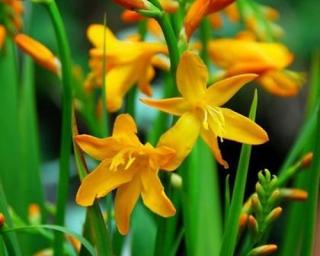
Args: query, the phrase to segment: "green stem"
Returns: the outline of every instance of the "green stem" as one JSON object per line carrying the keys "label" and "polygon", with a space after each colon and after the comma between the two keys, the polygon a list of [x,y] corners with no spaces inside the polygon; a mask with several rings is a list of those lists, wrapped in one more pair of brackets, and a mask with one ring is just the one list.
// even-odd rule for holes
{"label": "green stem", "polygon": [[201,55],[202,60],[203,60],[207,67],[209,67],[210,61],[208,51],[208,44],[211,38],[211,27],[209,22],[207,19],[203,19],[202,23],[201,21],[200,32],[202,46]]}
{"label": "green stem", "polygon": [[[67,39],[65,28],[58,8],[54,0],[44,2],[50,15],[54,28],[58,45],[60,59],[62,66],[62,82],[63,86],[62,105],[62,130],[60,154],[59,171],[59,177],[57,197],[57,205],[56,224],[62,226],[64,225],[69,186],[70,161],[71,141],[71,116],[72,94],[72,72],[71,67],[72,67],[70,50]],[[63,234],[56,232],[55,234],[54,249],[54,254],[57,256],[62,255],[63,245]]]}
{"label": "green stem", "polygon": [[[229,215],[226,223],[225,232],[223,236],[222,244],[220,252],[220,256],[233,256],[236,246],[238,234],[238,224],[243,202],[244,197],[248,171],[250,159],[251,151],[251,146],[247,145],[243,145],[241,150],[239,163],[237,169],[234,189],[232,194],[232,198],[229,211]],[[251,120],[255,120],[257,105],[257,91],[255,94],[251,107],[249,116]]]}

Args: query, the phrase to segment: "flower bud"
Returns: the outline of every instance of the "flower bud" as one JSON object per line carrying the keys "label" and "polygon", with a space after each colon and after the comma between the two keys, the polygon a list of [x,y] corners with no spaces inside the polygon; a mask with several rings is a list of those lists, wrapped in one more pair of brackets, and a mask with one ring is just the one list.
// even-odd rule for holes
{"label": "flower bud", "polygon": [[52,52],[42,44],[39,42],[24,34],[19,34],[15,36],[15,41],[21,50],[32,57],[36,63],[52,72],[57,75],[60,75],[61,71],[61,64],[58,58],[54,56]]}
{"label": "flower bud", "polygon": [[255,193],[254,193],[251,198],[252,204],[252,206],[255,212],[258,212],[256,213],[260,214],[264,211],[263,210],[261,203],[257,194]]}
{"label": "flower bud", "polygon": [[277,251],[277,245],[273,244],[270,244],[261,246],[255,248],[249,252],[248,256],[264,256],[269,255]]}
{"label": "flower bud", "polygon": [[282,212],[282,208],[281,207],[277,207],[273,209],[267,216],[265,220],[268,225],[275,221],[277,219],[278,219]]}
{"label": "flower bud", "polygon": [[2,228],[5,222],[5,218],[3,214],[1,212],[0,215],[0,230]]}
{"label": "flower bud", "polygon": [[181,176],[175,173],[172,173],[170,177],[170,181],[173,186],[173,187],[177,188],[181,188],[183,184],[183,181]]}
{"label": "flower bud", "polygon": [[249,215],[245,213],[246,214],[241,214],[239,220],[239,233],[240,233],[244,230],[246,226],[248,221]]}
{"label": "flower bud", "polygon": [[38,204],[30,204],[28,210],[28,219],[31,224],[40,224],[41,222],[41,215],[40,208]]}
{"label": "flower bud", "polygon": [[313,152],[310,152],[306,154],[302,157],[300,164],[300,165],[302,168],[306,168],[310,166],[313,159]]}
{"label": "flower bud", "polygon": [[257,235],[259,232],[259,228],[258,223],[254,216],[253,215],[249,215],[248,220],[248,225],[249,229],[253,232],[254,235]]}
{"label": "flower bud", "polygon": [[284,189],[280,189],[280,195],[283,199],[288,200],[301,201],[305,201],[308,197],[308,193],[306,191],[299,189],[288,189],[282,188]]}
{"label": "flower bud", "polygon": [[260,198],[261,197],[265,197],[266,194],[264,189],[260,183],[258,182],[257,182],[255,187],[256,189],[256,191]]}
{"label": "flower bud", "polygon": [[148,7],[147,7],[149,2],[145,0],[114,0],[114,2],[128,9],[134,9],[132,10],[139,9],[148,9]]}
{"label": "flower bud", "polygon": [[0,25],[0,50],[1,50],[3,45],[5,41],[6,35],[6,30],[4,26]]}

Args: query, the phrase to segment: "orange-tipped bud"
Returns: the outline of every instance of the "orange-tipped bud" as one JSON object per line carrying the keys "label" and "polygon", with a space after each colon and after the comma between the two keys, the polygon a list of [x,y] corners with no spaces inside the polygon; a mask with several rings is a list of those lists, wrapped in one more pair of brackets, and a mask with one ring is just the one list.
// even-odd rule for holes
{"label": "orange-tipped bud", "polygon": [[267,224],[270,224],[280,217],[280,216],[282,212],[282,208],[281,207],[277,207],[275,208],[270,212],[266,218],[266,220],[265,220]]}
{"label": "orange-tipped bud", "polygon": [[184,26],[185,32],[188,39],[192,36],[193,33],[200,24],[201,21],[205,16],[218,11],[224,8],[233,2],[235,1],[233,0],[196,0],[191,6],[187,14],[185,19]]}
{"label": "orange-tipped bud", "polygon": [[260,213],[263,211],[261,203],[257,194],[255,194],[257,193],[253,194],[251,198],[252,204],[253,209],[257,212]]}
{"label": "orange-tipped bud", "polygon": [[310,152],[306,154],[302,157],[300,164],[300,165],[302,168],[306,168],[310,166],[313,159],[313,152]]}
{"label": "orange-tipped bud", "polygon": [[121,18],[121,19],[123,22],[130,23],[134,23],[139,21],[144,18],[142,17],[144,16],[142,16],[138,13],[134,11],[130,10],[126,10],[122,13]]}
{"label": "orange-tipped bud", "polygon": [[247,224],[249,216],[248,214],[241,214],[239,220],[239,232],[241,233],[245,228]]}
{"label": "orange-tipped bud", "polygon": [[54,74],[59,75],[60,73],[61,65],[59,59],[55,56],[54,56],[52,52],[42,44],[39,42],[24,34],[19,34],[15,36],[15,41],[21,50],[32,57],[36,63],[54,73]]}
{"label": "orange-tipped bud", "polygon": [[248,220],[248,226],[255,236],[256,235],[257,235],[259,231],[259,228],[258,223],[254,216],[253,215],[249,215]]}
{"label": "orange-tipped bud", "polygon": [[277,245],[273,244],[267,244],[269,245],[265,245],[257,247],[250,251],[248,255],[251,256],[266,256],[271,254],[277,251]]}
{"label": "orange-tipped bud", "polygon": [[178,10],[179,6],[179,2],[178,1],[170,0],[161,0],[160,3],[162,7],[166,12],[170,13],[174,13]]}
{"label": "orange-tipped bud", "polygon": [[280,189],[280,194],[283,199],[288,200],[301,201],[305,201],[308,197],[308,193],[306,191],[299,189]]}
{"label": "orange-tipped bud", "polygon": [[5,218],[3,214],[1,212],[0,215],[0,228],[2,228],[5,222]]}
{"label": "orange-tipped bud", "polygon": [[0,49],[2,49],[2,47],[5,41],[6,34],[6,30],[4,26],[0,25]]}
{"label": "orange-tipped bud", "polygon": [[28,210],[28,218],[30,223],[33,224],[40,224],[41,222],[41,213],[40,208],[38,204],[30,204]]}
{"label": "orange-tipped bud", "polygon": [[133,9],[131,10],[140,9],[147,9],[147,4],[148,2],[144,0],[114,0],[114,2],[128,9]]}
{"label": "orange-tipped bud", "polygon": [[72,247],[73,247],[76,252],[80,252],[81,246],[81,242],[73,236],[67,235],[66,237],[70,243]]}

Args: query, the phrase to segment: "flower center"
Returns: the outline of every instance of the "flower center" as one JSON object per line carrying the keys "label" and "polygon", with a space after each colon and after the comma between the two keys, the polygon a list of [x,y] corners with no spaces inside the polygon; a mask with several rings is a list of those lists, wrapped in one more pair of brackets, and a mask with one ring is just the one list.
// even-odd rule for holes
{"label": "flower center", "polygon": [[225,119],[222,112],[219,107],[214,107],[207,105],[206,106],[202,108],[204,115],[202,124],[205,129],[209,129],[210,124],[209,119],[210,117],[211,122],[214,122],[210,125],[212,125],[215,127],[211,127],[220,139],[222,143],[223,141],[223,135],[225,131]]}

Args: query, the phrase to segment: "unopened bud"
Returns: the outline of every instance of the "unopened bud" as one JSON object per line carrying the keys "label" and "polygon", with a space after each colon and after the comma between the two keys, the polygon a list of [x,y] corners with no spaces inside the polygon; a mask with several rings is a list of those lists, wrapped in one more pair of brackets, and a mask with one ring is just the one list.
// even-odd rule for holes
{"label": "unopened bud", "polygon": [[249,216],[248,214],[241,214],[240,218],[239,219],[239,233],[241,233],[245,228],[247,224]]}
{"label": "unopened bud", "polygon": [[41,222],[41,214],[39,205],[35,204],[30,204],[28,210],[28,219],[31,225],[32,224],[40,224]]}
{"label": "unopened bud", "polygon": [[247,222],[248,224],[249,229],[253,232],[254,235],[257,235],[259,232],[259,228],[258,223],[254,216],[253,215],[249,215]]}
{"label": "unopened bud", "polygon": [[147,9],[148,1],[142,0],[115,0],[113,1],[120,5],[128,9]]}
{"label": "unopened bud", "polygon": [[277,245],[273,244],[270,244],[261,246],[255,248],[249,252],[248,256],[266,256],[271,254],[277,251]]}
{"label": "unopened bud", "polygon": [[250,213],[252,208],[252,203],[251,196],[245,203],[243,206],[242,211],[242,213]]}
{"label": "unopened bud", "polygon": [[15,36],[15,41],[17,45],[18,45],[20,49],[33,58],[33,60],[41,66],[47,69],[57,75],[60,76],[61,72],[61,64],[58,58],[55,56],[53,54],[48,48],[39,42],[28,36],[24,34],[19,34]]}
{"label": "unopened bud", "polygon": [[256,191],[260,198],[261,197],[265,197],[266,194],[264,189],[262,185],[258,182],[257,182],[255,187],[256,189]]}
{"label": "unopened bud", "polygon": [[275,189],[272,193],[270,197],[268,199],[267,204],[273,206],[278,203],[280,198],[281,198],[280,194],[280,190],[279,189]]}
{"label": "unopened bud", "polygon": [[300,165],[302,168],[306,168],[310,166],[313,159],[313,154],[314,153],[310,152],[306,154],[302,157],[300,164]]}
{"label": "unopened bud", "polygon": [[181,188],[183,184],[183,181],[181,176],[175,173],[172,173],[170,177],[170,181],[173,186],[173,187],[177,188]]}
{"label": "unopened bud", "polygon": [[258,214],[262,213],[263,209],[261,203],[257,194],[255,193],[254,193],[251,198],[252,204],[252,206],[255,212],[259,213]]}
{"label": "unopened bud", "polygon": [[80,252],[81,246],[81,242],[73,236],[67,235],[66,237],[76,252]]}
{"label": "unopened bud", "polygon": [[301,201],[305,201],[308,197],[308,193],[306,191],[299,189],[280,189],[280,195],[283,199],[288,200]]}
{"label": "unopened bud", "polygon": [[5,218],[3,214],[1,212],[0,215],[0,230],[2,228],[5,222]]}
{"label": "unopened bud", "polygon": [[273,209],[267,216],[265,220],[267,224],[271,224],[273,222],[277,219],[278,219],[282,212],[282,208],[281,207],[277,207]]}

